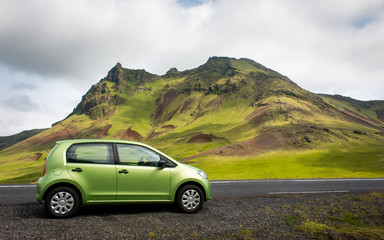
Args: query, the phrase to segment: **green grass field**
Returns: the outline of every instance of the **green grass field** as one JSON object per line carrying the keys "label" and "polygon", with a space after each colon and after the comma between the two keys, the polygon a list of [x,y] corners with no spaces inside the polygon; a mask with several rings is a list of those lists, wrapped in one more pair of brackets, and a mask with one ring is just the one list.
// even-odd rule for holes
{"label": "green grass field", "polygon": [[240,179],[288,179],[311,178],[365,178],[384,177],[384,146],[379,146],[375,144],[358,143],[354,143],[333,145],[328,145],[316,150],[305,150],[275,151],[263,154],[257,156],[235,157],[203,156],[192,160],[188,163],[204,170],[212,180]]}
{"label": "green grass field", "polygon": [[9,157],[5,157],[0,155],[1,163],[0,161],[1,166],[0,173],[0,183],[14,184],[15,183],[31,183],[36,182],[39,177],[41,177],[44,163],[44,159],[48,154],[48,152],[44,152],[42,156],[36,161],[25,161],[26,155],[24,153],[13,155]]}
{"label": "green grass field", "polygon": [[[384,146],[376,143],[368,144],[370,143],[354,141],[356,142],[344,144],[325,145],[318,149],[273,151],[255,156],[218,156],[206,155],[189,161],[188,164],[195,166],[204,170],[208,175],[211,180],[256,179],[290,179],[313,178],[369,178],[384,177]],[[3,161],[0,173],[0,183],[31,183],[36,182],[41,175],[44,162],[42,159],[49,153],[45,151],[39,161],[25,162],[21,160],[16,161]],[[185,149],[186,153],[193,152],[193,148]],[[24,154],[20,154],[21,159]],[[3,160],[12,160],[8,159],[3,158]]]}

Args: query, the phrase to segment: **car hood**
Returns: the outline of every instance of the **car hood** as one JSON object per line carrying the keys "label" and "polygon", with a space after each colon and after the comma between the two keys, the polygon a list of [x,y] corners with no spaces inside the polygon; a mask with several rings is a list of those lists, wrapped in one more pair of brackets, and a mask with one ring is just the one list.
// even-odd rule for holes
{"label": "car hood", "polygon": [[193,166],[181,163],[180,162],[180,166],[182,166],[182,167],[197,171],[200,170],[202,170],[198,168]]}

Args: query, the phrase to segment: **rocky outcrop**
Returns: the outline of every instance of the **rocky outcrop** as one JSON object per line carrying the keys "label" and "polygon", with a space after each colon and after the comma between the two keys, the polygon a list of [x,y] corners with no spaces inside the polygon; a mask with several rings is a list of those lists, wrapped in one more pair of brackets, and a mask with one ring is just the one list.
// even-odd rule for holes
{"label": "rocky outcrop", "polygon": [[107,86],[106,82],[100,82],[100,83],[93,85],[86,95],[82,96],[82,101],[78,104],[74,111],[71,115],[76,113],[88,115],[91,119],[96,119],[105,116],[113,110],[113,106],[124,101],[118,96],[112,94],[111,89]]}
{"label": "rocky outcrop", "polygon": [[[151,91],[153,88],[143,88],[143,83],[156,81],[160,76],[149,73],[144,70],[135,70],[123,68],[121,64],[117,63],[108,73],[108,75],[98,83],[92,86],[90,90],[83,96],[81,101],[70,115],[77,114],[86,114],[92,119],[97,119],[107,115],[113,111],[115,105],[126,103],[126,98],[138,91]],[[108,82],[114,83],[111,88],[109,86]]]}
{"label": "rocky outcrop", "polygon": [[180,74],[180,73],[177,68],[171,68],[170,71],[169,69],[165,75],[165,77],[172,77],[177,75]]}
{"label": "rocky outcrop", "polygon": [[117,63],[108,73],[107,77],[104,80],[116,83],[120,83],[124,82],[141,84],[147,82],[152,82],[156,81],[159,77],[158,75],[152,74],[142,69],[140,70],[127,69],[123,68],[121,64]]}

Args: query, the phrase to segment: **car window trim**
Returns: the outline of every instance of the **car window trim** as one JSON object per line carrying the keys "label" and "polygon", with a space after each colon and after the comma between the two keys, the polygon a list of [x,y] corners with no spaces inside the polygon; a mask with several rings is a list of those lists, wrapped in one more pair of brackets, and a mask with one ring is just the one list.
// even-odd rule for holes
{"label": "car window trim", "polygon": [[112,143],[113,154],[114,164],[117,165],[119,164],[119,158],[117,149],[117,145],[116,143]]}
{"label": "car window trim", "polygon": [[[125,164],[120,162],[119,156],[117,148],[117,144],[125,145],[136,146],[142,147],[151,151],[159,155],[160,157],[160,159],[166,160],[168,164],[167,164],[166,168],[174,168],[178,165],[177,164],[170,160],[166,157],[159,153],[147,147],[135,144],[119,143],[113,143],[113,150],[115,157],[114,155],[115,163],[116,165],[129,166],[131,164]],[[132,166],[140,166],[138,165],[131,165]],[[148,165],[147,167],[149,167]],[[155,167],[154,165],[153,167]],[[159,168],[158,166],[157,168]]]}

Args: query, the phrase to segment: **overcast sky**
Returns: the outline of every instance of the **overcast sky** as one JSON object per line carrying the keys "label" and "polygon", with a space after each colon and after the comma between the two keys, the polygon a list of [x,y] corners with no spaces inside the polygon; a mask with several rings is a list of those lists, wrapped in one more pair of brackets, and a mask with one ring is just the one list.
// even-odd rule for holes
{"label": "overcast sky", "polygon": [[70,113],[90,87],[104,77],[117,62],[121,62],[124,68],[141,69],[161,75],[173,67],[183,70],[194,68],[205,63],[210,56],[244,57],[249,58],[287,76],[304,89],[317,93],[339,94],[361,100],[384,99],[384,0],[218,0],[214,1],[196,0],[0,0],[0,136],[10,135],[26,129],[50,127],[52,123],[63,119]]}

